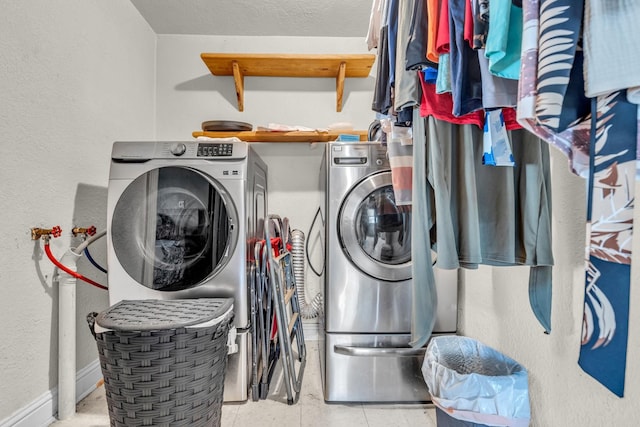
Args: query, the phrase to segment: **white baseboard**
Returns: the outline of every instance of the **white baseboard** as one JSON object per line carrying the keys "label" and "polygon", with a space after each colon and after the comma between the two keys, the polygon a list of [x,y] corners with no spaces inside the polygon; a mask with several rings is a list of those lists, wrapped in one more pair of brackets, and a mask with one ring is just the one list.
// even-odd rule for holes
{"label": "white baseboard", "polygon": [[56,399],[54,399],[53,392],[49,390],[25,407],[10,416],[4,420],[0,421],[0,427],[22,427],[47,426],[55,421],[55,417],[56,409],[54,409],[54,402],[57,407]]}
{"label": "white baseboard", "polygon": [[[57,409],[57,386],[54,389],[47,391],[29,404],[5,419],[0,421],[0,427],[22,427],[47,426],[56,421]],[[98,384],[102,381],[102,374],[99,362],[97,359],[76,373],[76,401],[77,403],[97,388]]]}
{"label": "white baseboard", "polygon": [[[22,427],[47,426],[56,421],[57,409],[58,404],[57,399],[57,386],[51,390],[47,391],[26,406],[3,420],[0,420],[0,427]],[[79,402],[96,389],[101,382],[103,378],[98,358],[91,363],[77,372],[76,377],[76,403]],[[303,320],[303,327],[305,340],[318,340],[319,334],[319,325],[317,319]]]}
{"label": "white baseboard", "polygon": [[76,403],[78,403],[92,392],[102,383],[103,377],[99,361],[98,358],[85,367],[77,372],[76,387]]}

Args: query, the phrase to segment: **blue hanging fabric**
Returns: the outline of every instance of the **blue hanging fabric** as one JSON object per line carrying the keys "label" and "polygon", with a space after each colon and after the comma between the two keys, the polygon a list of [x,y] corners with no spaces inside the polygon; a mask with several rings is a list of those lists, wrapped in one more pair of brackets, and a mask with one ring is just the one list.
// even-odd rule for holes
{"label": "blue hanging fabric", "polygon": [[559,149],[568,157],[571,170],[578,175],[588,179],[587,248],[584,314],[579,366],[618,396],[623,396],[626,364],[632,230],[633,221],[634,187],[636,176],[637,106],[628,102],[625,92],[616,92],[593,99],[586,98],[584,92],[584,78],[583,53],[579,48],[584,0],[523,0],[524,24],[518,108],[518,120],[524,127]]}
{"label": "blue hanging fabric", "polygon": [[588,187],[587,220],[587,247],[585,295],[581,346],[579,364],[581,368],[618,396],[623,397],[625,379],[631,270],[634,192],[636,173],[637,120],[638,106],[627,101],[626,90],[592,99],[592,109],[602,114],[593,114],[591,132],[590,157],[591,166]]}
{"label": "blue hanging fabric", "polygon": [[588,178],[589,170],[590,112],[591,102],[584,97],[582,70],[582,51],[577,47],[580,36],[581,20],[584,3],[582,0],[523,0],[523,13],[524,17],[521,68],[519,84],[517,112],[518,122],[526,129],[548,142],[567,156],[571,171],[584,178]]}

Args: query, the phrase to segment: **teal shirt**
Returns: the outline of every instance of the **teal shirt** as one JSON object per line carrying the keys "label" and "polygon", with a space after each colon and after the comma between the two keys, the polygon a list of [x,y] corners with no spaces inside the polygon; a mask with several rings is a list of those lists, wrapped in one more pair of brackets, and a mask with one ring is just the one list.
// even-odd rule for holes
{"label": "teal shirt", "polygon": [[485,55],[489,61],[489,71],[493,74],[500,77],[517,80],[519,78],[522,38],[523,19],[522,8],[515,6],[511,0],[490,0],[489,5],[490,14],[489,19],[489,29],[487,37]]}

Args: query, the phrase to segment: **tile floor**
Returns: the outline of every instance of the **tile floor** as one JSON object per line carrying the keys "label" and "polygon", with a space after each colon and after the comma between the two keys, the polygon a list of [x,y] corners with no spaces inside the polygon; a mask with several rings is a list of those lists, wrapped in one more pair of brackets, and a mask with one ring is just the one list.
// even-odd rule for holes
{"label": "tile floor", "polygon": [[[307,363],[304,374],[302,389],[298,403],[290,406],[286,404],[286,393],[275,375],[271,385],[271,392],[267,399],[255,402],[250,400],[245,403],[223,405],[222,414],[222,427],[321,427],[341,426],[354,427],[436,427],[434,405],[410,404],[396,405],[342,404],[326,404],[323,399],[319,361],[317,341],[307,341]],[[109,422],[104,387],[100,387],[78,404],[76,415],[70,419],[53,423],[51,427],[109,427]]]}

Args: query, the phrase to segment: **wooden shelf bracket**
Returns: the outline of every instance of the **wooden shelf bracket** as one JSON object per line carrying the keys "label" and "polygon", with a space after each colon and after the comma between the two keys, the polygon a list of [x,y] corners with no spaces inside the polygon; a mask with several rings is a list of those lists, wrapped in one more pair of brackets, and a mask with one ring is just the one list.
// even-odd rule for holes
{"label": "wooden shelf bracket", "polygon": [[233,74],[235,85],[237,100],[238,108],[241,113],[244,109],[244,76],[241,71],[239,65],[237,61],[233,61],[232,64],[233,70]]}
{"label": "wooden shelf bracket", "polygon": [[342,111],[343,96],[345,76],[346,74],[346,62],[341,62],[339,66],[338,73],[336,77],[336,109],[337,113]]}

